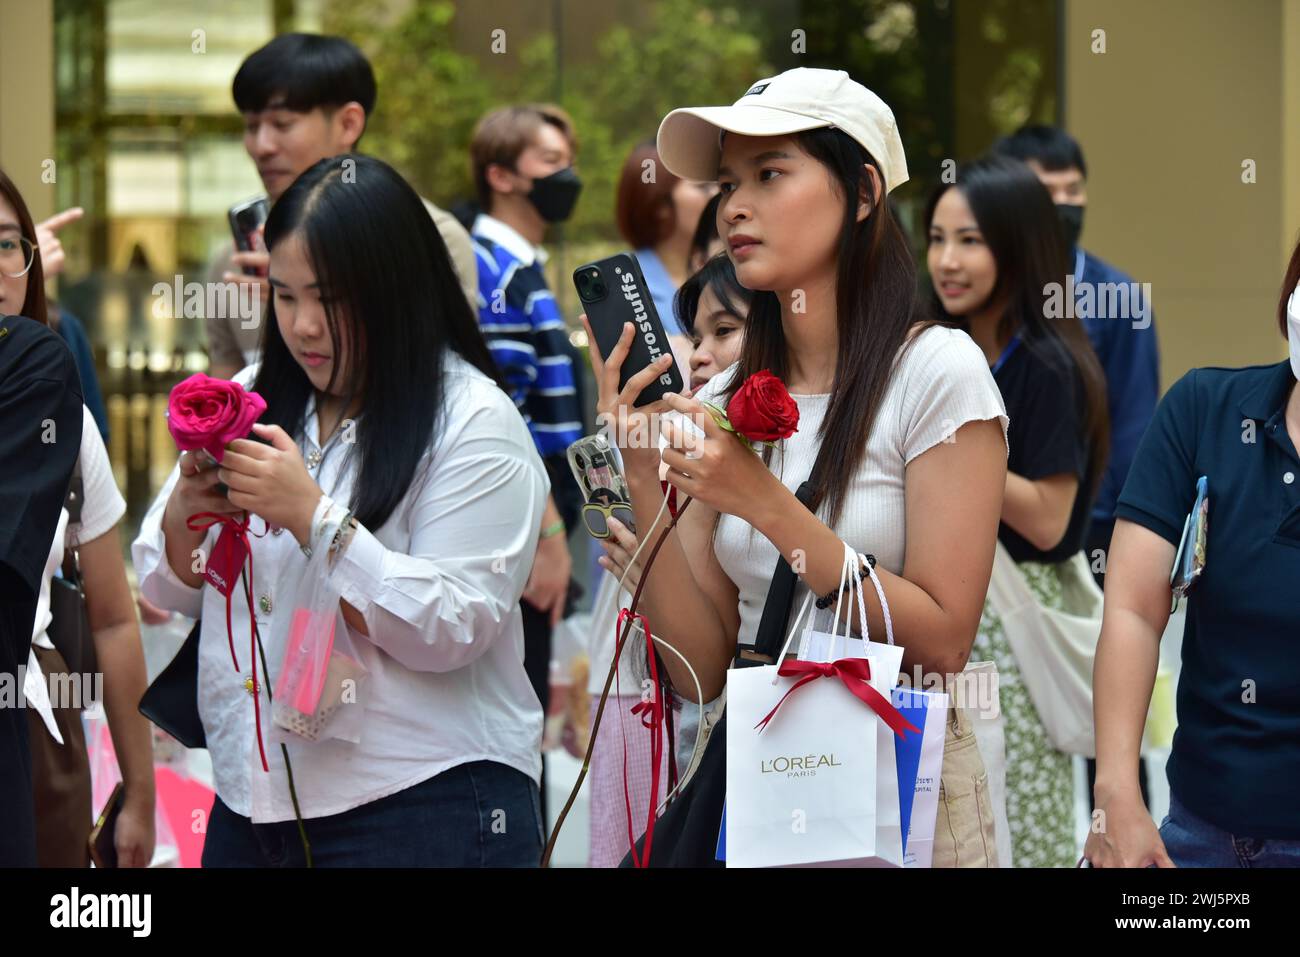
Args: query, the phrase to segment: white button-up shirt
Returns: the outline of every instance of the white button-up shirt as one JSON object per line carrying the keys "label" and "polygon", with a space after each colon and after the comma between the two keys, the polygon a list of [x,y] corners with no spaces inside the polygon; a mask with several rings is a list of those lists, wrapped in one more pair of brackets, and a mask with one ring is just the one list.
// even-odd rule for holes
{"label": "white button-up shirt", "polygon": [[[370,637],[348,630],[369,674],[356,693],[365,715],[359,743],[327,740],[288,744],[296,789],[304,818],[331,815],[382,798],[468,761],[496,760],[539,780],[542,709],[523,668],[523,633],[519,602],[533,562],[550,482],[525,424],[508,396],[493,381],[449,350],[444,410],[411,487],[381,529],[360,528],[328,572],[332,583],[365,620]],[[213,763],[216,792],[231,809],[260,823],[294,818],[281,749],[271,741],[271,707],[266,691],[278,677],[285,629],[274,627],[277,617],[293,613],[295,589],[308,561],[291,532],[251,535],[254,609],[271,676],[258,667],[262,733],[270,773],[262,769],[256,738],[253,701],[244,680],[251,675],[249,610],[241,585],[232,593],[232,628],[240,669],[235,671],[227,641],[224,597],[212,587],[193,588],[181,581],[167,562],[161,518],[179,473],[175,467],[150,508],[131,550],[142,593],[153,603],[201,619],[198,705]],[[314,478],[329,497],[346,507],[358,469],[343,467],[353,448],[336,441],[318,466]],[[313,401],[298,441],[304,456],[321,449]],[[256,366],[241,370],[235,380],[250,386]],[[209,555],[220,525],[210,529],[202,547]],[[265,529],[261,518],[252,518],[252,533]]]}

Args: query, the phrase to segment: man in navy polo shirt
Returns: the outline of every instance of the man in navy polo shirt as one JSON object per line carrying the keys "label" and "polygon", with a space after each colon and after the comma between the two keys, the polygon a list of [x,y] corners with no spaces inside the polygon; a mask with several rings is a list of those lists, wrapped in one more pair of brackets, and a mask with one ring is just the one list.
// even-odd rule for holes
{"label": "man in navy polo shirt", "polygon": [[[1088,859],[1106,866],[1300,866],[1300,453],[1300,316],[1291,331],[1293,361],[1241,369],[1195,368],[1171,387],[1141,443],[1119,500],[1106,613],[1095,673],[1098,755],[1097,808],[1105,811],[1106,831],[1089,836]],[[1177,704],[1178,726],[1168,767],[1170,811],[1157,835],[1139,799],[1133,774],[1170,596],[1170,571],[1202,475],[1208,480],[1208,507],[1202,571],[1188,593]],[[1300,278],[1300,252],[1297,248],[1288,279]]]}

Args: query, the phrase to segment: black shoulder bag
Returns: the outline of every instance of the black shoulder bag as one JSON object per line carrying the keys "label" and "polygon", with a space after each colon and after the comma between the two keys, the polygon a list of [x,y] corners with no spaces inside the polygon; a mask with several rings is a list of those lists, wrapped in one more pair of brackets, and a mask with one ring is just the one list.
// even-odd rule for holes
{"label": "black shoulder bag", "polygon": [[[47,629],[47,636],[67,665],[68,673],[87,675],[98,671],[97,661],[80,572],[78,548],[65,548],[62,566],[62,577],[52,577],[50,585],[50,622]],[[68,525],[81,523],[84,494],[84,484],[78,457],[64,503],[69,515]]]}
{"label": "black shoulder bag", "polygon": [[198,654],[202,620],[197,620],[177,654],[148,687],[139,704],[139,711],[152,722],[187,747],[198,749],[206,748],[206,736],[199,715],[197,702],[198,680]]}

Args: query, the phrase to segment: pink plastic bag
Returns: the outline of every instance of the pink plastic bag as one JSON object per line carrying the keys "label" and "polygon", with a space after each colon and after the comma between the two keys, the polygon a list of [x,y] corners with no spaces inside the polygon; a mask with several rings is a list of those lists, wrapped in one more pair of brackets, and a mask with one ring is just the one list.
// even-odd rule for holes
{"label": "pink plastic bag", "polygon": [[364,714],[361,696],[367,672],[345,621],[341,619],[338,591],[328,582],[328,549],[317,547],[298,585],[292,612],[274,625],[276,645],[283,648],[283,657],[273,690],[271,741],[276,742],[314,742],[335,739],[358,743]]}

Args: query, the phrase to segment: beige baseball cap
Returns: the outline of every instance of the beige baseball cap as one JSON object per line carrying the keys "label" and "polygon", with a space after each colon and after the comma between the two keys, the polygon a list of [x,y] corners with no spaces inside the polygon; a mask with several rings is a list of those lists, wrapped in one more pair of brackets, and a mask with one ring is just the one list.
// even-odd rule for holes
{"label": "beige baseball cap", "polygon": [[782,135],[826,127],[838,128],[863,146],[880,165],[887,193],[908,180],[905,155],[892,110],[878,96],[854,80],[844,71],[799,67],[753,84],[732,106],[678,108],[668,114],[659,127],[657,142],[660,158],[669,171],[687,180],[716,181],[721,152],[721,132],[754,136]]}

